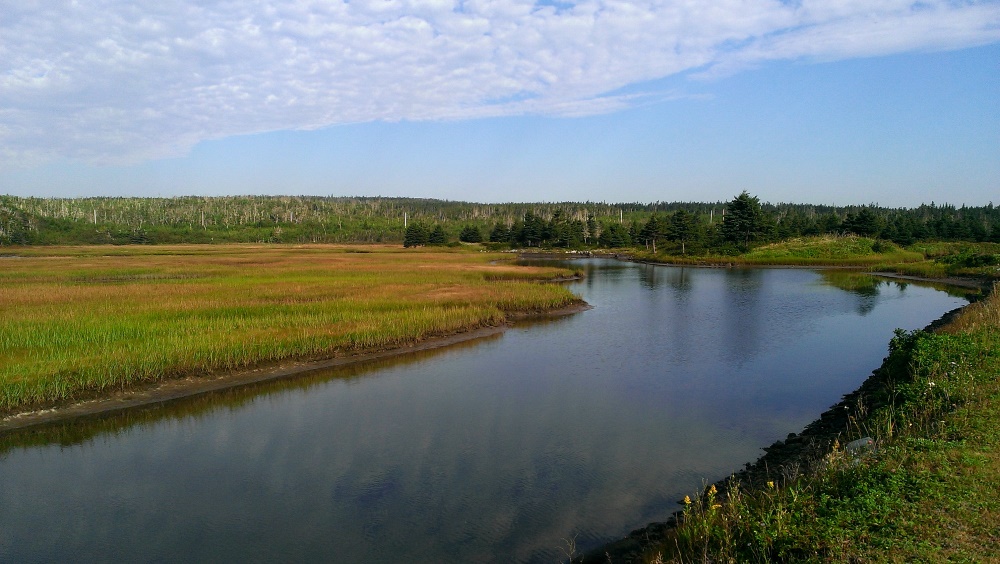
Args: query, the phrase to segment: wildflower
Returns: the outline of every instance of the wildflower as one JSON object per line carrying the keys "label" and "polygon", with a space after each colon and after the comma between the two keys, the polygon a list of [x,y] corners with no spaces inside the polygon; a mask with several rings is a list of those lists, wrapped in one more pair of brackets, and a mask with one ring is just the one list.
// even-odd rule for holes
{"label": "wildflower", "polygon": [[775,486],[774,482],[773,481],[769,481],[767,482],[767,486],[769,489],[773,489]]}
{"label": "wildflower", "polygon": [[713,504],[711,507],[712,510],[718,509],[722,507],[721,504]]}
{"label": "wildflower", "polygon": [[689,496],[686,495],[683,501],[685,505],[690,505],[692,502]]}
{"label": "wildflower", "polygon": [[709,495],[715,495],[717,492],[716,486],[714,484],[710,486],[709,491],[708,490]]}

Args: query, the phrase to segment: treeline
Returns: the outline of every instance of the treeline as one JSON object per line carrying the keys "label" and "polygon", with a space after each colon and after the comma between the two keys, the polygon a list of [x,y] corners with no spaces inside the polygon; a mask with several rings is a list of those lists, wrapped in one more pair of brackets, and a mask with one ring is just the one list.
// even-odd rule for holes
{"label": "treeline", "polygon": [[318,243],[360,243],[383,242],[417,245],[483,241],[499,246],[579,248],[607,247],[614,248],[639,247],[680,253],[738,251],[755,244],[801,236],[828,234],[855,234],[883,239],[905,246],[921,240],[982,241],[1000,242],[1000,211],[992,205],[977,207],[928,204],[913,208],[886,208],[875,205],[838,207],[800,204],[768,204],[744,192],[728,202],[619,203],[587,202],[485,204],[409,198],[359,197],[253,196],[153,198],[24,198],[0,195],[0,245],[220,243],[225,242]]}
{"label": "treeline", "polygon": [[651,205],[643,204],[572,203],[546,204],[482,204],[425,199],[368,197],[253,196],[150,198],[26,198],[0,195],[0,245],[86,244],[137,244],[239,242],[343,243],[352,242],[402,242],[406,227],[416,222],[430,226],[441,225],[449,240],[455,240],[464,227],[475,226],[481,229],[496,222],[512,225],[530,212],[549,218],[555,209],[583,218],[590,216],[605,218],[642,213]]}

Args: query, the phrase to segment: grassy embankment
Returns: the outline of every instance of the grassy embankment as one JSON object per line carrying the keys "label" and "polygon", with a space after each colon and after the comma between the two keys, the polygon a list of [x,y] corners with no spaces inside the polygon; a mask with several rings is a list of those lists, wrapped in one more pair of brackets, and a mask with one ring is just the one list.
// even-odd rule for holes
{"label": "grassy embankment", "polygon": [[698,255],[682,256],[646,253],[635,253],[635,258],[639,260],[685,265],[784,266],[829,266],[856,267],[871,271],[879,271],[931,278],[942,278],[955,276],[1000,279],[1000,244],[953,242],[918,243],[903,249],[890,242],[855,236],[823,236],[797,238],[758,247],[739,255]]}
{"label": "grassy embankment", "polygon": [[19,248],[11,251],[18,256],[0,259],[0,413],[64,401],[175,376],[235,370],[286,359],[319,358],[356,351],[403,346],[424,338],[505,323],[510,313],[549,310],[578,300],[561,285],[530,283],[574,274],[560,269],[491,264],[499,256],[458,250],[403,250],[397,247],[336,247],[218,246],[140,247]]}
{"label": "grassy embankment", "polygon": [[997,286],[989,297],[970,306],[939,332],[899,333],[892,343],[889,356],[873,377],[878,380],[878,393],[868,396],[842,434],[840,445],[861,437],[873,437],[875,449],[847,452],[839,445],[802,473],[788,471],[757,487],[730,486],[726,496],[712,488],[686,505],[681,523],[658,548],[646,554],[649,562],[875,561],[880,562],[994,561],[1000,552],[1000,383],[1000,290]]}

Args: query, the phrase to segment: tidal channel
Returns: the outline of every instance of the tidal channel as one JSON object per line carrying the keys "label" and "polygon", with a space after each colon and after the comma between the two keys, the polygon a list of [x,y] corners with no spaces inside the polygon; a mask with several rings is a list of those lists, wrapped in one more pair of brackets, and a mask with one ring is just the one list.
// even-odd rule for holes
{"label": "tidal channel", "polygon": [[197,561],[462,562],[558,562],[571,541],[581,552],[678,510],[677,501],[762,455],[761,448],[798,430],[861,383],[882,361],[895,328],[917,329],[967,302],[963,295],[925,286],[883,281],[855,272],[796,269],[691,269],[592,259],[577,261],[587,277],[569,286],[594,308],[568,317],[519,324],[500,335],[449,347],[111,414],[0,435],[0,562]]}

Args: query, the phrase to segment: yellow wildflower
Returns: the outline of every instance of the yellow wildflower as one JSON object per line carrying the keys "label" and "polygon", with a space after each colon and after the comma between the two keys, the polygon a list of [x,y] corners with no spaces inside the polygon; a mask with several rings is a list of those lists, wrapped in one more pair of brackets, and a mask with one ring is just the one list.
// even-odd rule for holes
{"label": "yellow wildflower", "polygon": [[690,497],[686,495],[683,501],[685,505],[689,505],[692,503]]}
{"label": "yellow wildflower", "polygon": [[775,486],[774,482],[773,481],[769,481],[767,482],[767,486],[769,489],[773,489]]}

